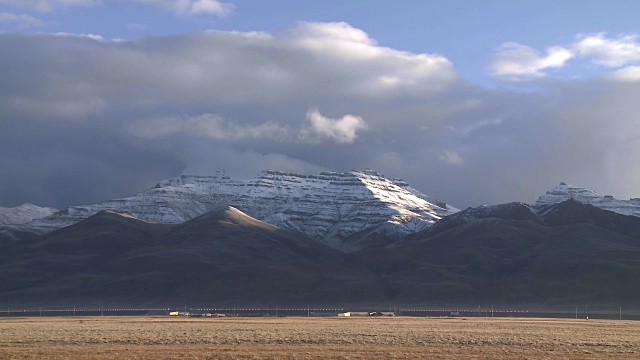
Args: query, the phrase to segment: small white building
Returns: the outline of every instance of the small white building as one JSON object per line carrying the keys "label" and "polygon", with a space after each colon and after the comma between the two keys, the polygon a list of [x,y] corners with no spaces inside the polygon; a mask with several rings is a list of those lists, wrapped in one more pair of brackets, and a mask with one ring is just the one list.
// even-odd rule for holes
{"label": "small white building", "polygon": [[341,317],[351,317],[351,312],[346,312],[342,313],[339,313],[338,316]]}
{"label": "small white building", "polygon": [[168,314],[171,316],[190,316],[190,313],[188,312],[173,311]]}

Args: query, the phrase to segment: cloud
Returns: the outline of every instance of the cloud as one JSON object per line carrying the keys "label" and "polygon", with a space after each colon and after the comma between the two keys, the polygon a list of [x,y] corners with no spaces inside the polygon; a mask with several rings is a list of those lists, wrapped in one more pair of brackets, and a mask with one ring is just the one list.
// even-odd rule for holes
{"label": "cloud", "polygon": [[29,15],[23,14],[16,14],[4,12],[0,12],[0,23],[15,23],[21,29],[25,29],[27,28],[40,26],[43,23],[39,19]]}
{"label": "cloud", "polygon": [[133,0],[143,3],[159,7],[174,12],[179,15],[208,15],[225,16],[230,14],[235,7],[233,4],[216,0]]}
{"label": "cloud", "polygon": [[[57,34],[0,34],[0,77],[0,104],[5,120],[0,125],[0,160],[7,170],[0,172],[0,198],[7,204],[27,201],[59,207],[127,195],[159,180],[192,169],[204,172],[226,166],[232,174],[255,175],[265,166],[258,159],[280,165],[287,160],[298,169],[347,169],[368,167],[383,153],[403,154],[403,146],[423,137],[411,129],[439,123],[457,102],[448,100],[446,94],[457,86],[459,80],[451,63],[441,55],[409,53],[380,46],[363,31],[343,23],[335,24],[301,23],[282,33],[209,31],[179,35],[151,37],[133,41],[111,41],[95,35]],[[105,164],[101,180],[81,171],[88,164]],[[135,178],[124,175],[146,161],[153,162]],[[326,49],[349,47],[349,42],[360,49],[351,54]],[[105,170],[119,175],[120,186],[110,185],[115,176],[105,175]],[[82,190],[74,193],[62,189],[65,185]],[[227,159],[246,159],[246,154],[253,154],[250,161],[231,161]],[[128,153],[124,156],[110,157],[113,151]],[[163,166],[163,156],[170,165]]]}
{"label": "cloud", "polygon": [[590,59],[593,63],[609,67],[617,67],[640,61],[640,46],[637,35],[627,35],[621,36],[616,39],[610,39],[606,38],[604,33],[596,33],[598,34],[580,35],[578,41],[572,45],[575,53],[579,56]]}
{"label": "cloud", "polygon": [[203,114],[196,116],[166,117],[154,119],[136,123],[129,127],[129,131],[134,135],[151,139],[155,139],[181,133],[196,137],[201,137],[225,141],[233,141],[250,138],[265,138],[277,140],[282,140],[287,138],[288,129],[274,122],[267,122],[257,125],[240,125],[224,119],[222,116],[214,114]]}
{"label": "cloud", "polygon": [[[93,34],[81,34],[71,33],[61,32],[57,32],[55,33],[50,33],[49,35],[53,36],[64,37],[73,37],[83,39],[87,39],[89,40],[102,42],[107,41],[105,38],[99,35]],[[113,42],[118,42],[118,40],[110,40]]]}
{"label": "cloud", "polygon": [[491,69],[494,76],[503,78],[507,80],[521,80],[546,76],[544,70],[561,67],[574,56],[570,51],[562,47],[552,47],[547,49],[545,55],[542,55],[534,49],[530,47],[516,43],[504,43],[498,50],[493,62]]}
{"label": "cloud", "polygon": [[400,90],[410,85],[419,91],[430,92],[442,90],[446,85],[456,80],[457,75],[451,63],[446,57],[436,54],[415,54],[380,46],[363,31],[343,22],[324,23],[302,22],[292,32],[292,41],[293,45],[315,54],[329,66],[342,66],[346,64],[359,64],[363,70],[369,70],[371,75],[367,81],[359,84],[357,89],[348,89],[368,93],[373,96]]}
{"label": "cloud", "polygon": [[310,129],[303,134],[303,138],[306,139],[315,135],[319,135],[321,137],[331,139],[337,143],[344,144],[348,144],[352,143],[357,139],[357,130],[363,130],[368,127],[362,117],[351,115],[346,115],[339,119],[332,119],[324,116],[316,109],[310,109],[307,113],[306,117],[310,124]]}
{"label": "cloud", "polygon": [[438,158],[443,162],[450,165],[456,166],[460,166],[464,164],[464,160],[463,159],[457,152],[450,150],[443,150],[438,153]]}
{"label": "cloud", "polygon": [[309,123],[297,129],[289,126],[285,126],[273,121],[256,124],[241,124],[216,114],[203,114],[195,116],[171,116],[145,120],[137,122],[128,127],[128,131],[135,136],[150,139],[156,139],[178,134],[185,134],[191,136],[218,140],[228,142],[249,139],[268,139],[280,142],[287,142],[318,143],[324,140],[330,140],[342,144],[349,144],[354,142],[357,137],[356,131],[366,129],[366,124],[362,118],[354,115],[346,115],[339,119],[332,119],[325,117],[316,109],[307,111],[307,119]]}
{"label": "cloud", "polygon": [[618,81],[629,82],[640,82],[640,66],[629,66],[618,70],[612,73],[607,75],[606,77],[612,80]]}
{"label": "cloud", "polygon": [[607,38],[605,33],[578,35],[575,42],[562,46],[554,46],[547,49],[545,55],[541,55],[538,51],[525,45],[510,42],[502,45],[495,54],[491,67],[491,73],[497,78],[508,81],[528,80],[547,76],[548,69],[561,68],[571,59],[579,59],[596,65],[608,67],[619,67],[640,62],[640,44],[637,40],[638,36],[634,34],[620,36],[614,39]]}
{"label": "cloud", "polygon": [[67,7],[80,6],[89,6],[99,4],[100,0],[0,0],[0,5],[6,5],[15,7],[24,8],[40,12],[49,12]]}
{"label": "cloud", "polygon": [[[154,185],[161,179],[185,173],[213,174],[222,167],[233,177],[251,177],[266,168],[313,173],[323,170],[347,171],[353,168],[373,168],[391,177],[405,178],[414,188],[459,207],[514,201],[530,202],[563,180],[622,198],[640,195],[640,166],[632,155],[640,153],[637,101],[640,96],[640,82],[631,81],[637,72],[633,63],[621,68],[605,68],[620,78],[610,76],[542,82],[536,91],[524,92],[502,88],[488,89],[464,82],[444,55],[411,53],[379,45],[367,32],[344,23],[302,23],[280,33],[211,31],[169,36],[155,36],[132,41],[112,41],[89,35],[0,33],[0,107],[4,113],[0,125],[0,205],[8,206],[26,202],[59,207],[126,196]],[[545,60],[553,51],[538,53],[538,73],[548,73],[559,60]],[[577,56],[566,62],[579,61],[591,58]]]}

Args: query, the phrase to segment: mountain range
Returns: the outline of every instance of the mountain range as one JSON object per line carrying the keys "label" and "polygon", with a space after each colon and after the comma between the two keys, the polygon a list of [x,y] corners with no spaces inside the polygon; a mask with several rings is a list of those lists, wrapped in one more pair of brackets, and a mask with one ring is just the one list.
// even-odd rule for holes
{"label": "mountain range", "polygon": [[326,172],[315,175],[303,175],[273,171],[265,171],[255,178],[247,180],[236,180],[222,174],[215,176],[182,176],[162,181],[153,188],[130,197],[112,200],[96,205],[72,206],[51,216],[33,221],[32,225],[55,229],[73,224],[102,210],[110,210],[131,215],[142,220],[168,224],[178,224],[221,206],[232,206],[242,210],[250,216],[273,225],[331,243],[338,243],[344,238],[354,233],[377,225],[388,235],[397,237],[425,229],[436,221],[459,210],[450,205],[434,200],[412,188],[401,179],[389,179],[371,170],[355,171],[344,173]]}
{"label": "mountain range", "polygon": [[162,305],[187,302],[202,304],[292,305],[317,304],[336,306],[363,304],[403,304],[424,306],[490,304],[514,306],[564,307],[586,302],[608,306],[636,306],[640,295],[640,200],[619,200],[563,183],[540,197],[535,204],[512,203],[459,210],[419,192],[400,179],[390,179],[370,170],[323,174],[306,176],[267,170],[251,180],[234,180],[222,174],[215,176],[183,176],[162,181],[153,188],[133,196],[88,206],[74,206],[24,224],[0,226],[0,304],[143,304]]}

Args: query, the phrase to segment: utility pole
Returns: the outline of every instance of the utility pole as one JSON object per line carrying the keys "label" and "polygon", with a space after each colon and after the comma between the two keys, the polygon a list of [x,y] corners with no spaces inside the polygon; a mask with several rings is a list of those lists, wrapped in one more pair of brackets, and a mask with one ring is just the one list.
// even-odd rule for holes
{"label": "utility pole", "polygon": [[76,316],[76,307],[74,304],[73,311],[73,316]]}
{"label": "utility pole", "polygon": [[619,312],[619,320],[621,320],[621,307],[620,305]]}
{"label": "utility pole", "polygon": [[575,319],[578,319],[578,308],[576,305],[575,310]]}
{"label": "utility pole", "polygon": [[310,317],[310,305],[308,305],[308,317]]}
{"label": "utility pole", "polygon": [[588,319],[588,304],[589,303],[585,304],[585,314],[587,321]]}

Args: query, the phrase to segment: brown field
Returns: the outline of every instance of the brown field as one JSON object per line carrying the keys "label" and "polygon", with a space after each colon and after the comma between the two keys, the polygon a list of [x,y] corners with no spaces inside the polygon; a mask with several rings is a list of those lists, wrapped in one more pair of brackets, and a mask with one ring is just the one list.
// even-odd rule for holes
{"label": "brown field", "polygon": [[0,321],[0,359],[34,359],[38,358],[79,359],[183,359],[321,359],[386,359],[427,358],[520,359],[526,358],[565,359],[599,358],[640,359],[640,322],[630,321],[473,318],[418,318],[402,317],[366,318],[231,318],[199,319],[159,317],[69,317],[65,318],[5,318]]}

